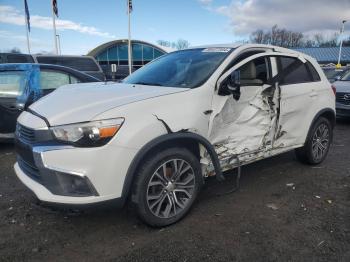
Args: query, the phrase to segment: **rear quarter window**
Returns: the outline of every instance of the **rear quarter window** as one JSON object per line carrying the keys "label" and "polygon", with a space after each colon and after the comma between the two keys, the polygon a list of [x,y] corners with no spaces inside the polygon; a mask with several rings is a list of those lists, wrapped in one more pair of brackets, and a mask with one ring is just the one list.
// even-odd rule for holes
{"label": "rear quarter window", "polygon": [[314,67],[310,62],[307,62],[306,65],[308,70],[312,77],[313,81],[319,81],[321,80],[319,75],[315,68]]}
{"label": "rear quarter window", "polygon": [[[315,78],[319,78],[318,74],[317,73],[313,67],[309,62],[305,63],[296,58],[288,57],[280,57],[279,60],[279,71],[281,72],[294,62],[299,63],[298,67],[294,70],[290,72],[282,79],[281,84],[284,85],[303,83],[313,82],[315,77]],[[313,76],[312,74],[312,70],[314,71],[315,76]],[[312,69],[310,69],[311,65]],[[307,64],[309,63],[310,65]]]}

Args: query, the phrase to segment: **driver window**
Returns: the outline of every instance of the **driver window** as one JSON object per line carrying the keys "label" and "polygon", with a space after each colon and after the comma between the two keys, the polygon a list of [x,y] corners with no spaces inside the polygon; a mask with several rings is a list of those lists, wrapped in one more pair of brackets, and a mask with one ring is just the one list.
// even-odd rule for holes
{"label": "driver window", "polygon": [[261,85],[266,84],[269,79],[270,73],[269,74],[268,58],[262,57],[250,61],[241,67],[240,68],[240,82],[241,86],[257,85]]}

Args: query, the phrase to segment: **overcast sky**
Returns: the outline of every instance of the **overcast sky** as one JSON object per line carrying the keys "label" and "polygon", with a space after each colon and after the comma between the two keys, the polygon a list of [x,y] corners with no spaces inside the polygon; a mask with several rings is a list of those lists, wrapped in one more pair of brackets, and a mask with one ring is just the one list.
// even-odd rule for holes
{"label": "overcast sky", "polygon": [[[350,0],[133,0],[134,11],[132,13],[132,38],[155,42],[160,39],[174,41],[180,38],[186,39],[193,45],[198,45],[214,43],[229,43],[248,38],[250,33],[258,29],[269,29],[275,24],[288,29],[310,34],[321,32],[327,36],[339,31],[342,19],[350,20],[350,4]],[[89,50],[106,41],[127,37],[126,0],[57,0],[59,13],[57,28],[61,38],[62,50],[63,54],[86,54]],[[10,49],[15,46],[26,52],[26,45],[23,0],[0,0],[0,50]],[[53,40],[51,10],[51,0],[27,0],[31,17],[31,31],[30,35],[32,50],[36,52],[53,50]],[[346,35],[349,36],[350,21],[346,25]]]}
{"label": "overcast sky", "polygon": [[244,36],[259,28],[264,29],[270,29],[275,23],[281,27],[305,33],[339,30],[341,20],[350,20],[350,0],[263,0],[227,1],[227,4],[221,5],[217,4],[218,1],[212,0],[198,0],[209,10],[220,14],[227,17],[229,21],[229,25],[233,33]]}

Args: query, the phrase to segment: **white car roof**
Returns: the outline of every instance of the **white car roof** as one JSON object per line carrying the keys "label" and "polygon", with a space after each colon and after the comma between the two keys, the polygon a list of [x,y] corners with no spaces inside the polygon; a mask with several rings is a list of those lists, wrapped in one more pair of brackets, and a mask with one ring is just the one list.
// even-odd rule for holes
{"label": "white car roof", "polygon": [[240,48],[238,47],[247,48],[268,48],[272,49],[276,52],[291,54],[296,54],[301,56],[307,59],[308,60],[316,61],[314,58],[309,56],[304,53],[294,50],[277,46],[262,44],[248,44],[234,43],[231,43],[227,44],[219,44],[203,45],[190,47],[187,49],[204,48]]}

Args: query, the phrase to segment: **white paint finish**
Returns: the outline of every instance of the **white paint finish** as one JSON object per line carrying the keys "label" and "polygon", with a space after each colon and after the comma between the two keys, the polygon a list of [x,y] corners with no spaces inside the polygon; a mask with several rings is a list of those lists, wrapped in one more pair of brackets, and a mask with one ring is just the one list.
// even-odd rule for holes
{"label": "white paint finish", "polygon": [[31,189],[38,198],[43,201],[48,202],[67,204],[87,204],[96,203],[116,198],[118,194],[108,195],[97,196],[83,197],[77,197],[59,196],[53,194],[42,185],[29,178],[19,167],[17,162],[14,166],[15,172],[20,181],[30,189]]}
{"label": "white paint finish", "polygon": [[281,132],[284,134],[278,139],[278,143],[282,146],[290,146],[304,143],[305,139],[305,134],[308,130],[309,124],[317,113],[316,100],[319,95],[319,86],[322,82],[312,82],[314,83],[309,83],[286,85],[281,85],[281,98],[282,96],[280,119]]}
{"label": "white paint finish", "polygon": [[96,119],[105,119],[112,118],[116,116],[125,117],[125,122],[113,143],[119,144],[133,148],[139,148],[154,138],[167,133],[166,127],[156,118],[163,119],[173,132],[177,132],[181,130],[187,130],[201,135],[207,138],[208,129],[209,115],[205,115],[204,112],[211,109],[212,95],[214,92],[214,85],[210,86],[209,85],[198,88],[189,90],[185,92],[181,92],[167,96],[158,97],[129,104],[119,108],[115,108],[102,114],[97,116]]}
{"label": "white paint finish", "polygon": [[83,174],[87,176],[98,192],[100,196],[111,195],[115,197],[120,197],[124,183],[125,175],[130,164],[137,152],[137,150],[123,147],[120,146],[116,147],[112,144],[105,145],[107,146],[90,148],[74,148],[68,149],[47,151],[42,153],[42,160],[44,165],[54,169],[63,170],[69,170],[72,172]]}
{"label": "white paint finish", "polygon": [[97,115],[114,108],[155,97],[167,95],[188,90],[184,88],[172,88],[152,86],[134,85],[116,83],[112,84],[98,83],[86,83],[84,84],[73,84],[59,88],[30,106],[30,108],[47,119],[51,125],[59,125],[89,121]]}
{"label": "white paint finish", "polygon": [[43,129],[47,128],[47,126],[44,120],[32,114],[25,111],[21,113],[17,120],[17,122],[24,125],[29,128],[34,129]]}

